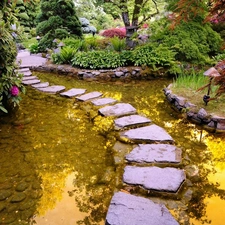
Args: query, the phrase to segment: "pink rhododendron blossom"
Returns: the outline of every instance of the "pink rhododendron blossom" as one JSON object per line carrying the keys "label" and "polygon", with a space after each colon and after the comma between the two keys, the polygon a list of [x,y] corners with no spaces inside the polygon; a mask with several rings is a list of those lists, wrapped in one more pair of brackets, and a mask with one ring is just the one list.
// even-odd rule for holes
{"label": "pink rhododendron blossom", "polygon": [[16,86],[12,86],[12,88],[10,90],[11,95],[14,96],[18,96],[19,94],[19,88]]}

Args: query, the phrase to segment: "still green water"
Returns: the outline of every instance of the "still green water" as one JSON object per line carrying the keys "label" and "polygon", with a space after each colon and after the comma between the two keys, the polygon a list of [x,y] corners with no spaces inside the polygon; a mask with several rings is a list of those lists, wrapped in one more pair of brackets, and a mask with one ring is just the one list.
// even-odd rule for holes
{"label": "still green water", "polygon": [[[16,114],[0,118],[0,224],[32,224],[35,220],[38,225],[68,225],[73,224],[98,225],[103,224],[109,203],[114,192],[122,187],[122,166],[115,165],[112,152],[112,147],[116,141],[115,135],[107,131],[107,126],[94,122],[90,118],[91,114],[90,105],[76,102],[72,99],[63,98],[59,96],[42,93],[28,87],[20,107]],[[137,109],[139,113],[148,117],[156,124],[164,128],[174,139],[176,145],[183,149],[183,161],[180,168],[186,167],[197,168],[189,178],[187,184],[183,190],[184,198],[180,199],[165,199],[165,203],[179,222],[181,224],[192,224],[197,225],[205,222],[214,225],[222,225],[225,218],[225,137],[221,134],[210,134],[191,124],[172,110],[166,101],[162,91],[163,87],[169,84],[171,80],[134,81],[127,83],[118,82],[106,83],[80,81],[70,77],[36,73],[42,81],[48,81],[52,84],[63,85],[67,88],[85,88],[88,92],[95,91],[100,91],[107,97],[112,97],[122,102],[130,103]]]}

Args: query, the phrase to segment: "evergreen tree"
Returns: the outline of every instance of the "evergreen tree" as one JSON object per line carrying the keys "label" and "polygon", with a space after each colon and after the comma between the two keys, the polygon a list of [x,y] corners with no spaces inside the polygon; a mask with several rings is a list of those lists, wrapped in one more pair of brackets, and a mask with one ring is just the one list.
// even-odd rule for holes
{"label": "evergreen tree", "polygon": [[31,0],[27,1],[19,0],[14,0],[14,1],[16,4],[16,11],[18,11],[16,14],[17,17],[20,23],[24,28],[25,33],[26,32],[29,32],[31,28],[32,28],[36,27],[35,20],[37,15],[37,11],[38,5],[40,1],[38,0]]}
{"label": "evergreen tree", "polygon": [[39,43],[39,47],[40,51],[46,51],[47,48],[51,48],[54,46],[53,39],[62,39],[71,36],[81,37],[82,35],[81,25],[76,13],[74,4],[72,0],[41,0],[41,12],[38,16],[37,36],[38,35],[42,37]]}

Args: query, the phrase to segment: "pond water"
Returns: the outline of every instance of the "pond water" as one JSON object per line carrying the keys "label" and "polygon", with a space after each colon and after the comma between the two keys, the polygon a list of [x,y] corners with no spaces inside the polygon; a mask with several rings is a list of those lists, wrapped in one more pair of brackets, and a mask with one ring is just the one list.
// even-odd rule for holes
{"label": "pond water", "polygon": [[[97,122],[99,117],[93,121],[89,104],[79,103],[73,100],[54,95],[45,94],[28,87],[20,107],[16,114],[0,118],[0,224],[9,224],[13,225],[24,224],[53,225],[73,225],[77,224],[94,225],[102,225],[113,193],[123,187],[122,180],[123,165],[119,166],[114,163],[112,148],[116,141],[114,133],[107,131],[107,120],[103,123]],[[179,167],[193,171],[192,176],[188,177],[188,183],[182,191],[186,197],[169,199],[165,197],[164,201],[180,224],[191,224],[198,225],[204,222],[214,225],[224,225],[225,213],[225,140],[224,134],[211,134],[190,123],[171,109],[161,89],[172,81],[161,79],[146,81],[133,81],[129,83],[116,82],[108,83],[78,81],[70,77],[57,76],[53,74],[36,73],[42,81],[48,81],[52,84],[64,85],[68,89],[73,87],[78,88],[84,88],[89,91],[100,91],[107,97],[112,97],[123,102],[132,104],[140,114],[147,116],[156,124],[164,128],[173,137],[176,145],[183,149],[183,162]]]}

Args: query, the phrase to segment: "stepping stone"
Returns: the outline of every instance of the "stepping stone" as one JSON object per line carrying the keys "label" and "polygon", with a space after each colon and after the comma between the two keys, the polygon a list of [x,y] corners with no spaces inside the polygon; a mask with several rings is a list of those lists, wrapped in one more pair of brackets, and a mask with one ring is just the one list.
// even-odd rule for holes
{"label": "stepping stone", "polygon": [[16,69],[15,72],[20,73],[27,72],[31,70],[28,68],[22,68],[20,69]]}
{"label": "stepping stone", "polygon": [[31,85],[35,84],[40,83],[40,80],[38,79],[34,79],[30,80],[26,80],[22,81],[22,84],[27,85]]}
{"label": "stepping stone", "polygon": [[154,124],[152,125],[151,125],[139,128],[133,129],[123,132],[120,133],[120,137],[134,141],[144,141],[148,142],[157,141],[173,141],[172,137],[162,128]]}
{"label": "stepping stone", "polygon": [[173,217],[169,211],[164,204],[158,204],[146,198],[136,196],[122,192],[118,192],[114,194],[114,195],[110,203],[108,211],[106,217],[106,225],[180,225]]}
{"label": "stepping stone", "polygon": [[86,89],[79,89],[73,88],[65,92],[60,93],[61,96],[72,97],[83,94],[86,92]]}
{"label": "stepping stone", "polygon": [[87,101],[92,99],[97,98],[103,95],[101,94],[103,93],[97,92],[92,92],[85,94],[75,98],[81,101]]}
{"label": "stepping stone", "polygon": [[46,93],[55,94],[66,89],[65,88],[64,86],[56,85],[52,85],[54,86],[50,86],[42,88],[36,88],[39,90]]}
{"label": "stepping stone", "polygon": [[49,86],[49,82],[42,82],[42,83],[31,85],[32,87],[37,88],[41,88],[48,87]]}
{"label": "stepping stone", "polygon": [[102,99],[97,99],[92,101],[93,104],[97,106],[100,106],[110,104],[117,102],[118,101],[112,98],[100,98]]}
{"label": "stepping stone", "polygon": [[130,115],[132,116],[128,116],[116,119],[114,122],[115,126],[117,129],[121,129],[126,127],[134,125],[138,125],[147,124],[151,122],[151,120],[145,117],[138,115]]}
{"label": "stepping stone", "polygon": [[135,185],[140,185],[144,188],[148,190],[154,190],[164,192],[172,192],[176,193],[186,178],[185,173],[183,170],[170,167],[163,168],[155,167],[145,167],[125,166],[125,171],[123,175],[123,181],[128,184]]}
{"label": "stepping stone", "polygon": [[22,81],[30,80],[37,79],[37,76],[25,76],[27,77],[23,77]]}
{"label": "stepping stone", "polygon": [[161,163],[180,163],[182,158],[182,153],[181,149],[176,147],[177,146],[166,144],[139,144],[137,148],[136,146],[130,153],[126,155],[125,159],[131,162],[144,163],[156,163],[154,162]]}
{"label": "stepping stone", "polygon": [[23,72],[21,73],[25,76],[23,77],[30,76],[33,74],[29,71],[25,71],[27,72]]}
{"label": "stepping stone", "polygon": [[99,108],[99,113],[104,116],[122,116],[131,114],[135,114],[136,113],[136,109],[131,105],[127,103],[118,103],[118,104],[111,106],[106,106],[100,109]]}

